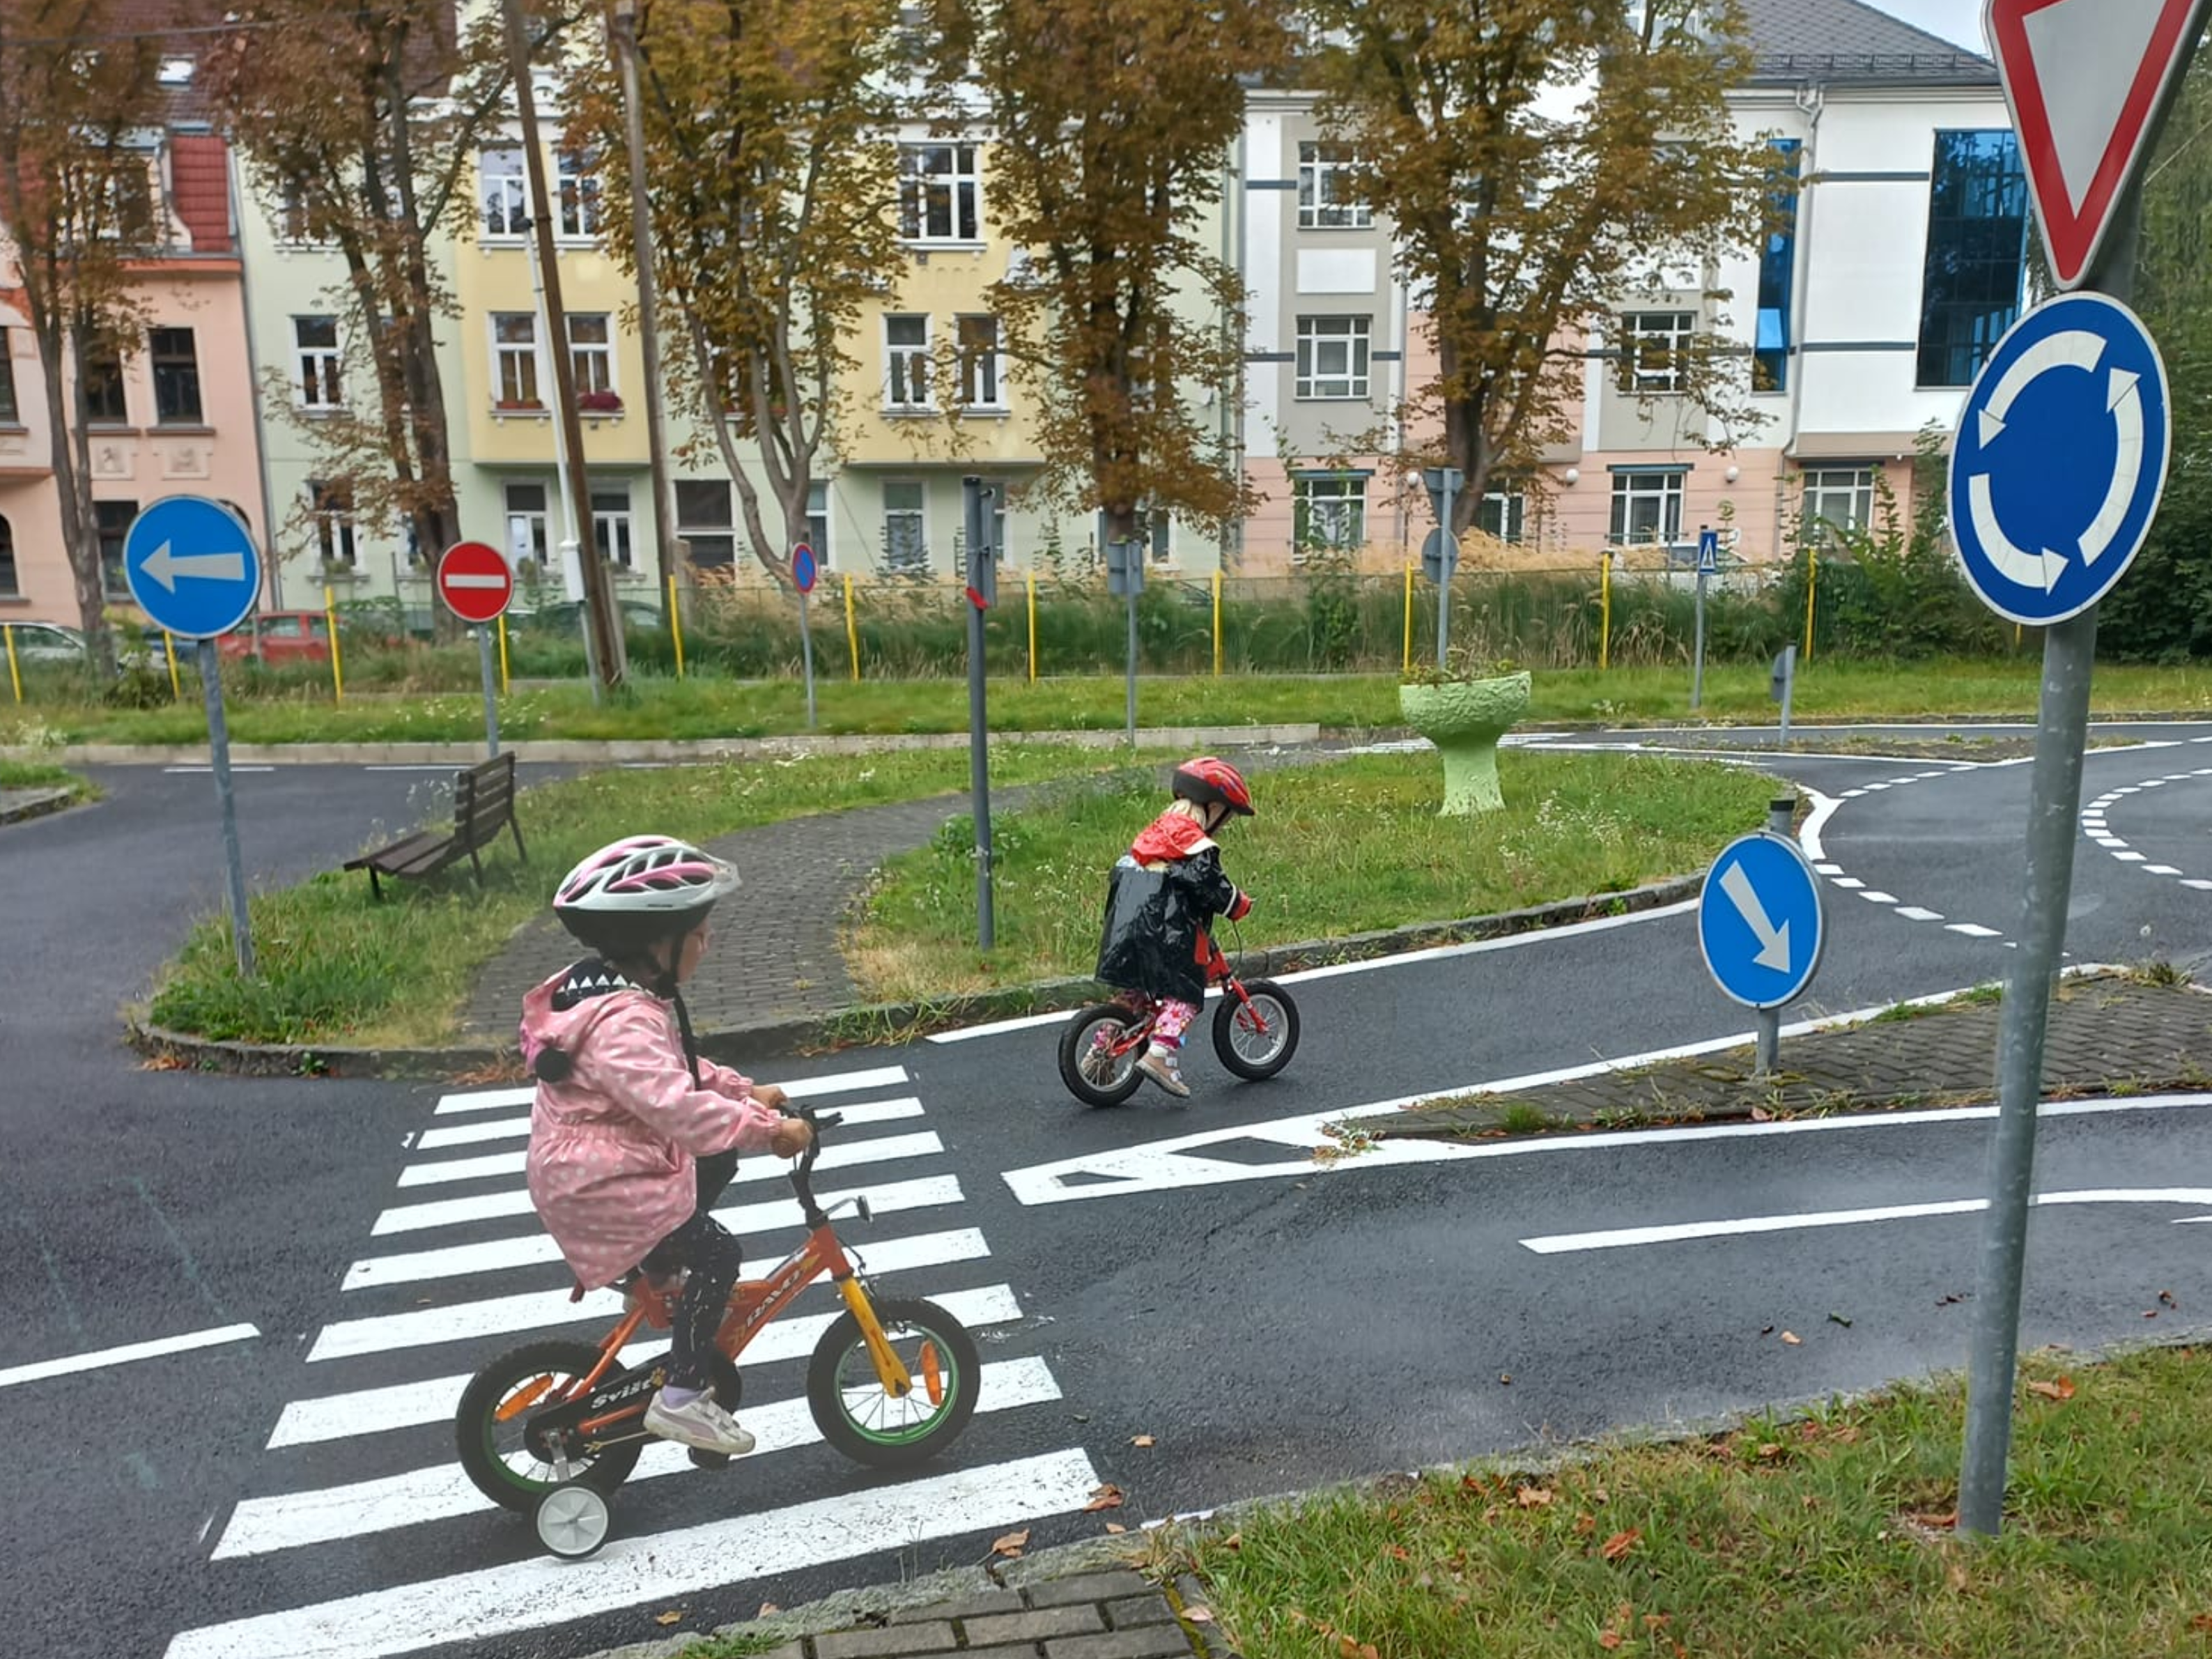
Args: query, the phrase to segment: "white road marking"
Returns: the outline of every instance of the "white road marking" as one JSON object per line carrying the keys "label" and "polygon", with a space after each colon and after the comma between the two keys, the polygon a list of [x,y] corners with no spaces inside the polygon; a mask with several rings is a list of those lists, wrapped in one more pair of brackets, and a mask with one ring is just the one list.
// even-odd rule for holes
{"label": "white road marking", "polygon": [[1968,937],[1981,939],[2001,937],[1999,930],[1972,923],[1954,923],[1946,925],[1946,930],[1960,933]]}
{"label": "white road marking", "polygon": [[1942,914],[1921,907],[1900,905],[1897,912],[1898,915],[1917,921],[1939,921],[1942,920]]}
{"label": "white road marking", "polygon": [[232,1325],[21,1364],[0,1370],[0,1388],[22,1385],[58,1376],[108,1369],[118,1365],[253,1339],[261,1335],[258,1328],[249,1322]]}
{"label": "white road marking", "polygon": [[[530,1133],[531,1117],[526,1116],[449,1125],[424,1131],[415,1143],[415,1151],[433,1151],[510,1139],[526,1139]],[[918,1097],[908,1097],[836,1106],[847,1128],[922,1116],[924,1109]]]}
{"label": "white road marking", "polygon": [[[834,1093],[854,1092],[895,1086],[910,1081],[906,1067],[896,1066],[835,1073],[786,1083],[781,1085],[792,1099],[807,1099]],[[535,1086],[482,1091],[442,1096],[434,1110],[440,1115],[532,1105],[535,1098]]]}

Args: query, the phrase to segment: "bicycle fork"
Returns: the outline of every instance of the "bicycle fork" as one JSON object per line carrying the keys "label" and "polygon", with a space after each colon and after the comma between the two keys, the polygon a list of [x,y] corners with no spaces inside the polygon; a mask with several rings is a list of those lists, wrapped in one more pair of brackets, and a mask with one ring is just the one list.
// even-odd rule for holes
{"label": "bicycle fork", "polygon": [[[879,1381],[887,1395],[895,1399],[904,1399],[913,1391],[913,1378],[886,1337],[869,1298],[856,1274],[837,1280],[838,1291],[860,1328]],[[932,1391],[941,1395],[941,1385]]]}

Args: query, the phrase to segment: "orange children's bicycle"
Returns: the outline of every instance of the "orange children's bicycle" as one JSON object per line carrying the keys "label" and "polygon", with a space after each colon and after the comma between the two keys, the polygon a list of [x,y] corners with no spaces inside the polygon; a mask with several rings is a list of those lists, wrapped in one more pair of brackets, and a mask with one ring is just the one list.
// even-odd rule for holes
{"label": "orange children's bicycle", "polygon": [[[807,1373],[807,1403],[825,1441],[855,1461],[882,1468],[909,1467],[939,1454],[962,1433],[975,1407],[981,1364],[974,1337],[945,1310],[924,1299],[876,1299],[812,1193],[811,1179],[825,1132],[840,1125],[840,1116],[798,1108],[817,1137],[789,1175],[809,1234],[799,1248],[764,1278],[736,1284],[714,1344],[714,1395],[725,1409],[735,1410],[742,1390],[737,1362],[750,1341],[817,1279],[828,1275],[846,1304],[815,1346]],[[471,1380],[456,1413],[459,1458],[474,1486],[498,1505],[534,1514],[539,1539],[552,1553],[573,1559],[594,1554],[611,1531],[608,1496],[631,1474],[651,1437],[643,1426],[644,1410],[667,1376],[666,1351],[628,1364],[623,1351],[643,1327],[667,1330],[674,1304],[640,1273],[618,1283],[630,1303],[623,1319],[597,1343],[560,1340],[534,1340],[494,1358]],[[693,1463],[714,1468],[730,1461],[725,1454],[692,1450]],[[871,1219],[865,1197],[838,1205]]]}

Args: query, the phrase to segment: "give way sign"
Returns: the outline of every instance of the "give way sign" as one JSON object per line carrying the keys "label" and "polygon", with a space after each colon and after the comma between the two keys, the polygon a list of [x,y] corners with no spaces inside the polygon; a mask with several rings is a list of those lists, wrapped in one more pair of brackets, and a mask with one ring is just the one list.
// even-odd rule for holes
{"label": "give way sign", "polygon": [[1986,0],[1984,29],[2019,137],[2050,267],[2059,289],[2081,287],[2146,156],[2148,143],[2203,33],[2212,0]]}

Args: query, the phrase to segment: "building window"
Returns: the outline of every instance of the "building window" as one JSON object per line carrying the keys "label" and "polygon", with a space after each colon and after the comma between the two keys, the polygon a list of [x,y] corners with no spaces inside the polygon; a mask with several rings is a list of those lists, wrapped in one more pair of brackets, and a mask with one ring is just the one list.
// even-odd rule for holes
{"label": "building window", "polygon": [[883,485],[884,533],[884,568],[888,571],[912,574],[926,571],[928,566],[925,484],[914,481],[886,481]]}
{"label": "building window", "polygon": [[2028,224],[2028,194],[2016,137],[2010,130],[1940,131],[1936,134],[1917,357],[1917,384],[1923,387],[1964,387],[1971,385],[1991,349],[2019,315]]}
{"label": "building window", "polygon": [[13,367],[11,331],[0,327],[0,425],[19,425],[21,418]]}
{"label": "building window", "polygon": [[10,525],[5,515],[0,515],[0,595],[16,596],[21,592]]}
{"label": "building window", "polygon": [[908,240],[924,242],[972,242],[980,240],[979,200],[980,179],[975,144],[910,144],[901,147],[900,210],[902,235]]}
{"label": "building window", "polygon": [[1354,153],[1346,145],[1308,141],[1300,143],[1298,176],[1299,226],[1304,228],[1366,228],[1372,223],[1370,205],[1358,198],[1351,182],[1358,164]]}
{"label": "building window", "polygon": [[676,508],[678,535],[689,543],[690,561],[696,568],[728,568],[734,564],[736,541],[732,514],[731,486],[726,479],[680,480],[676,481]]}
{"label": "building window", "polygon": [[138,514],[138,503],[134,501],[96,501],[95,514],[104,584],[110,596],[127,596],[130,591],[125,568],[125,540],[130,527]]}
{"label": "building window", "polygon": [[630,495],[627,489],[610,491],[594,490],[591,496],[594,544],[602,559],[623,569],[633,568],[633,527]]}
{"label": "building window", "polygon": [[1474,524],[1479,530],[1498,540],[1510,544],[1520,544],[1525,538],[1526,492],[1519,489],[1491,490],[1483,496],[1476,512]]}
{"label": "building window", "polygon": [[352,568],[356,562],[353,492],[349,483],[311,482],[307,487],[317,550],[325,568]]}
{"label": "building window", "polygon": [[1685,473],[1678,471],[1630,471],[1613,474],[1610,535],[1615,544],[1675,544],[1680,536]]}
{"label": "building window", "polygon": [[536,319],[533,313],[494,313],[492,318],[495,347],[495,375],[497,404],[501,409],[538,410],[543,406],[539,392],[535,329]]}
{"label": "building window", "polygon": [[156,328],[150,331],[150,352],[158,424],[167,426],[199,426],[204,420],[194,331],[187,328]]}
{"label": "building window", "polygon": [[548,562],[550,546],[548,530],[548,489],[543,483],[509,483],[504,486],[504,503],[508,532],[508,551],[518,568],[526,562],[543,568]]}
{"label": "building window", "polygon": [[1154,565],[1165,566],[1172,562],[1172,515],[1164,509],[1154,507],[1147,514],[1146,525],[1150,559]]}
{"label": "building window", "polygon": [[1804,471],[1803,514],[1808,524],[1831,531],[1852,532],[1863,530],[1871,523],[1874,495],[1874,473],[1872,468],[1826,468]]}
{"label": "building window", "polygon": [[994,316],[968,315],[957,319],[963,406],[973,409],[998,410],[1005,409],[1000,320]]}
{"label": "building window", "polygon": [[310,219],[304,185],[291,180],[282,186],[277,206],[276,224],[279,242],[289,245],[305,245],[310,241]]}
{"label": "building window", "polygon": [[1296,397],[1305,400],[1363,399],[1369,396],[1371,319],[1364,317],[1299,317],[1297,325]]}
{"label": "building window", "polygon": [[567,319],[575,391],[580,396],[594,392],[612,394],[615,390],[610,316],[605,313],[570,313]]}
{"label": "building window", "polygon": [[923,410],[930,409],[928,318],[925,315],[887,315],[884,319],[886,351],[885,407],[896,410]]}
{"label": "building window", "polygon": [[1691,312],[1668,311],[1626,313],[1622,318],[1621,386],[1623,392],[1641,395],[1674,393],[1685,389],[1685,363],[1694,327],[1695,317]]}
{"label": "building window", "polygon": [[601,233],[601,190],[596,170],[596,157],[589,153],[565,150],[556,153],[556,166],[560,234],[568,239],[596,239]]}
{"label": "building window", "polygon": [[128,421],[124,372],[119,353],[96,347],[86,352],[82,393],[88,423],[124,426]]}
{"label": "building window", "polygon": [[520,237],[529,229],[525,156],[520,149],[485,149],[479,159],[484,235],[501,238]]}
{"label": "building window", "polygon": [[298,372],[297,395],[301,407],[310,410],[336,410],[344,404],[337,318],[327,316],[304,316],[294,318]]}
{"label": "building window", "polygon": [[1314,475],[1297,477],[1294,483],[1294,560],[1316,550],[1350,553],[1364,546],[1367,479],[1361,476]]}
{"label": "building window", "polygon": [[1768,200],[1771,220],[1760,258],[1754,347],[1753,390],[1774,393],[1786,389],[1791,333],[1800,143],[1795,139],[1776,139],[1769,145],[1775,154],[1769,174],[1778,181]]}
{"label": "building window", "polygon": [[825,572],[830,568],[830,518],[829,499],[830,485],[826,480],[816,480],[810,484],[805,532],[807,544],[815,554],[818,568]]}

